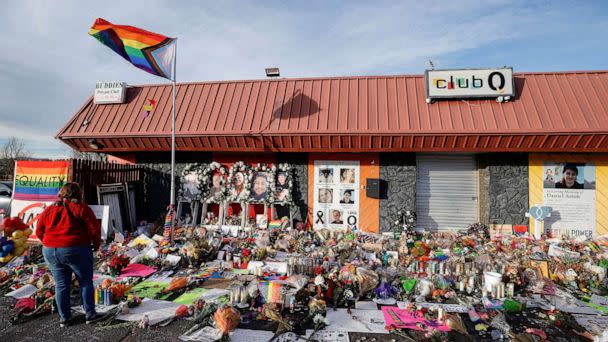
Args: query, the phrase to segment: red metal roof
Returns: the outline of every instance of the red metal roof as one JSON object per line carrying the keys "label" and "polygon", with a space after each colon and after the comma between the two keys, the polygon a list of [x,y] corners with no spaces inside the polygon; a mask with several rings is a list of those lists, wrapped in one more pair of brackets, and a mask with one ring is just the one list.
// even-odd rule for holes
{"label": "red metal roof", "polygon": [[[505,104],[492,100],[456,100],[425,103],[424,76],[333,77],[329,78],[283,79],[187,83],[177,85],[176,116],[176,146],[178,150],[207,151],[334,151],[338,152],[393,151],[529,151],[608,152],[608,71],[586,71],[580,72],[515,73],[516,98]],[[170,147],[171,119],[171,84],[129,87],[125,104],[95,105],[91,97],[56,136],[78,150],[89,151],[88,138],[95,138],[105,152],[146,151],[167,151]],[[157,100],[157,105],[148,118],[141,115],[147,99]]]}

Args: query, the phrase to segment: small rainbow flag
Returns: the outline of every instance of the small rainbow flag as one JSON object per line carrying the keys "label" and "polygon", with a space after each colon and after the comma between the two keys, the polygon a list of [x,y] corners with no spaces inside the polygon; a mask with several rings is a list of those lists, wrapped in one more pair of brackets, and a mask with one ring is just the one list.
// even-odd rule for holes
{"label": "small rainbow flag", "polygon": [[13,199],[39,201],[52,201],[57,200],[57,195],[60,189],[68,180],[68,174],[69,162],[65,160],[63,161],[35,161],[17,160],[15,168],[14,190]]}
{"label": "small rainbow flag", "polygon": [[154,75],[173,80],[172,64],[175,56],[175,45],[176,39],[167,37],[163,35],[151,32],[131,26],[121,25],[115,25],[101,18],[97,18],[95,22],[89,31],[89,35],[93,36],[103,44],[107,46],[138,68]]}
{"label": "small rainbow flag", "polygon": [[171,227],[173,219],[174,211],[173,205],[169,205],[167,209],[168,211],[165,217],[164,228],[163,236],[164,236],[165,241],[170,242],[171,240]]}

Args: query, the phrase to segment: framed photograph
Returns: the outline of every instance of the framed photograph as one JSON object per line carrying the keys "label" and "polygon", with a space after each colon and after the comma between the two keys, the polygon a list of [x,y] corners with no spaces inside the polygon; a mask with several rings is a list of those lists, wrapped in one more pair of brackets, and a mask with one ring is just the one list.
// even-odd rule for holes
{"label": "framed photograph", "polygon": [[178,199],[187,201],[196,200],[200,199],[202,195],[202,186],[204,185],[202,181],[203,175],[203,168],[201,164],[196,163],[194,164],[190,164],[185,167],[180,177],[180,182],[178,194]]}
{"label": "framed photograph", "polygon": [[318,178],[319,176],[319,183],[333,183],[333,176],[334,178],[333,172],[333,168],[320,168],[319,171]]}
{"label": "framed photograph", "polygon": [[187,227],[196,225],[197,216],[199,207],[199,202],[193,201],[179,200],[177,208],[176,222],[177,226]]}
{"label": "framed photograph", "polygon": [[238,198],[242,197],[243,194],[245,181],[245,175],[244,173],[239,171],[235,173],[232,179],[232,184],[231,193],[233,197]]}
{"label": "framed photograph", "polygon": [[333,201],[333,189],[327,188],[319,188],[318,197],[318,202],[321,203],[332,203]]}
{"label": "framed photograph", "polygon": [[284,202],[289,201],[290,197],[291,185],[291,180],[288,173],[284,171],[280,171],[276,173],[275,190],[275,196],[276,202]]}

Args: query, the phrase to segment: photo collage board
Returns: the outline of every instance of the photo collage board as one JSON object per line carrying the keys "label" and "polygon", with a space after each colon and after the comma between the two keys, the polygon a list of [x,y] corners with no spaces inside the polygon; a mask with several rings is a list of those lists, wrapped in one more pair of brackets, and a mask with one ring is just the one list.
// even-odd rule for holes
{"label": "photo collage board", "polygon": [[360,193],[359,189],[360,167],[359,161],[344,161],[314,160],[314,192],[313,219],[313,229],[320,229],[324,228],[333,229],[343,229],[350,228],[357,231],[359,225],[359,221]]}

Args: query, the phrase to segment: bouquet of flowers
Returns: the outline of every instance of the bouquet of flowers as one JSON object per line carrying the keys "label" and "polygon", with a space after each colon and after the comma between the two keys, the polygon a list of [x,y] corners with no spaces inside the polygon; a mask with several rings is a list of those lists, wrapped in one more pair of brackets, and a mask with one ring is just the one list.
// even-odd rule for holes
{"label": "bouquet of flowers", "polygon": [[129,259],[127,256],[123,255],[114,255],[110,260],[109,265],[108,263],[110,273],[112,276],[116,276],[120,274],[120,273],[129,263]]}

